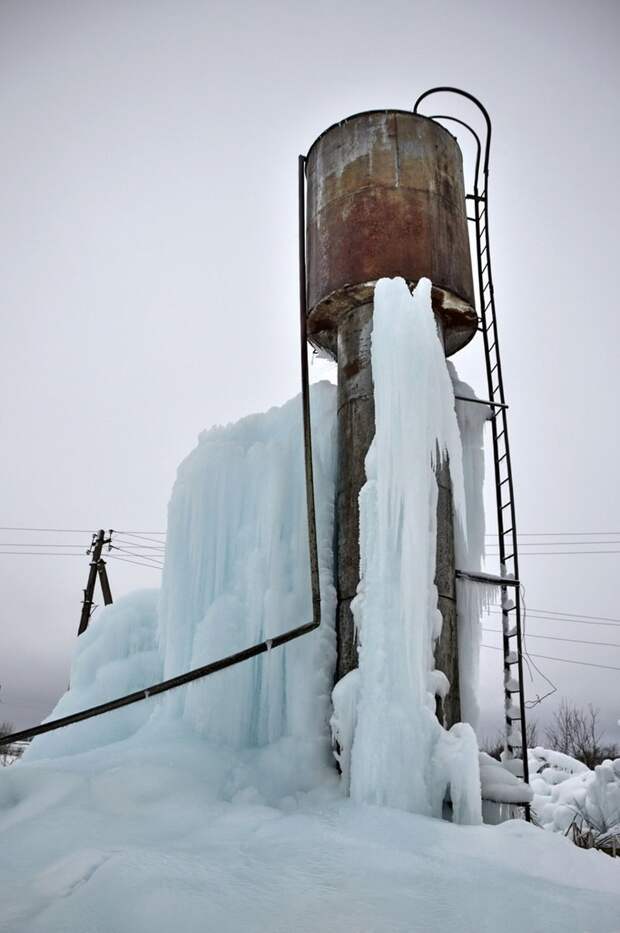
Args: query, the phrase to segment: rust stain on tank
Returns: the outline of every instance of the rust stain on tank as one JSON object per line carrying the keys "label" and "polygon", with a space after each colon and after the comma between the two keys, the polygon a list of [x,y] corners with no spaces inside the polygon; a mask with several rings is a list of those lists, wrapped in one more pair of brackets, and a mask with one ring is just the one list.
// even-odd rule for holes
{"label": "rust stain on tank", "polygon": [[341,315],[372,297],[373,284],[381,277],[401,276],[413,284],[426,275],[434,285],[434,306],[442,318],[448,354],[463,345],[475,334],[476,321],[465,204],[461,154],[455,139],[440,125],[424,117],[401,111],[374,111],[352,117],[326,131],[311,148],[307,161],[307,233],[309,332],[313,342],[332,351]]}

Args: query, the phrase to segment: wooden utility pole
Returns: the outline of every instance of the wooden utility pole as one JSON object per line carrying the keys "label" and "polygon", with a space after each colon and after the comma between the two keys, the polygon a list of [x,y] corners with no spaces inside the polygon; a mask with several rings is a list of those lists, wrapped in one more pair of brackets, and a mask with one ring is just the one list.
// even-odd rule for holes
{"label": "wooden utility pole", "polygon": [[91,558],[89,574],[86,587],[84,591],[84,597],[78,632],[78,637],[87,629],[92,611],[94,591],[97,575],[99,577],[105,605],[111,604],[113,600],[107,574],[105,561],[101,557],[103,546],[111,544],[111,532],[106,540],[104,529],[100,529],[93,537],[89,551]]}

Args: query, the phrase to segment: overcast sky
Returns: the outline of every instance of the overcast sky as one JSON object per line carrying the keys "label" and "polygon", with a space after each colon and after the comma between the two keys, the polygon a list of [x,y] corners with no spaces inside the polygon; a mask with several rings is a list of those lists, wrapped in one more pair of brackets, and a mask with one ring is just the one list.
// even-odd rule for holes
{"label": "overcast sky", "polygon": [[[0,188],[0,281],[2,285],[0,524],[5,527],[163,531],[176,468],[203,428],[279,403],[298,392],[296,158],[327,125],[354,112],[380,107],[409,108],[420,92],[436,84],[458,85],[481,97],[493,117],[491,233],[505,382],[509,403],[519,525],[521,532],[569,533],[565,541],[581,542],[583,532],[611,532],[606,550],[620,552],[617,407],[618,313],[614,281],[618,263],[618,53],[620,7],[617,2],[461,2],[192,2],[188,0],[4,0],[0,5]],[[19,557],[0,554],[0,717],[22,727],[40,720],[65,688],[88,564],[86,557]],[[620,554],[539,556],[521,557],[528,606],[619,619]],[[538,660],[560,695],[601,706],[610,733],[620,714],[620,672]],[[529,652],[620,667],[620,649],[530,638]],[[620,644],[620,628],[530,619],[530,634]],[[483,721],[489,732],[502,718],[501,655],[484,650]],[[157,570],[110,561],[113,594],[160,582]],[[2,531],[3,552],[20,542],[87,545],[91,535]],[[453,359],[461,373],[484,393],[482,349],[478,342]],[[530,692],[545,691],[538,675]]]}

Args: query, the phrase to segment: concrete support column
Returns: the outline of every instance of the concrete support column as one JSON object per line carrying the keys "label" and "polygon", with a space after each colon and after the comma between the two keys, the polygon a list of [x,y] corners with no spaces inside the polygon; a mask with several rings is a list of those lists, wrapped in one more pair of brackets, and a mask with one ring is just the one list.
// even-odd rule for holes
{"label": "concrete support column", "polygon": [[375,413],[370,351],[371,341],[373,304],[369,302],[348,312],[339,322],[337,335],[338,383],[338,471],[336,509],[336,578],[338,599],[337,618],[337,680],[358,666],[358,654],[351,605],[359,580],[359,493],[365,482],[364,460],[375,433]]}
{"label": "concrete support column", "polygon": [[452,486],[448,461],[443,461],[436,470],[438,489],[436,563],[435,583],[438,593],[438,607],[443,618],[441,634],[435,646],[435,666],[445,674],[450,684],[450,690],[444,699],[436,698],[436,716],[446,729],[461,720],[458,656],[454,535]]}

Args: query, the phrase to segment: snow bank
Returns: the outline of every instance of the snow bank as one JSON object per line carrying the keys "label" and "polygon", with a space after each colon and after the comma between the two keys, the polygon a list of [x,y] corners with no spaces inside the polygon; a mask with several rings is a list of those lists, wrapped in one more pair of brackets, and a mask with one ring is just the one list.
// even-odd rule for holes
{"label": "snow bank", "polygon": [[520,804],[530,803],[533,798],[533,793],[530,785],[526,784],[505,767],[501,762],[481,751],[479,758],[480,768],[481,792],[483,800],[489,800],[497,803]]}
{"label": "snow bank", "polygon": [[529,750],[530,784],[534,792],[533,809],[538,822],[547,830],[565,833],[575,820],[579,827],[589,828],[596,838],[620,834],[620,759],[606,760],[592,771],[587,766],[568,755],[539,747]]}
{"label": "snow bank", "polygon": [[466,511],[460,435],[454,408],[454,393],[431,306],[429,280],[421,279],[412,297],[403,279],[383,279],[376,285],[371,349],[375,400],[376,433],[366,458],[366,483],[360,494],[360,583],[352,608],[359,635],[359,694],[351,759],[351,796],[356,801],[386,805],[425,814],[441,815],[444,796],[449,786],[457,820],[480,822],[480,794],[476,740],[470,728],[462,724],[445,733],[435,716],[435,691],[439,680],[434,669],[434,644],[442,629],[435,584],[437,486],[435,472],[439,461],[449,457],[456,517],[465,527]]}
{"label": "snow bank", "polygon": [[480,931],[570,933],[617,931],[620,912],[619,862],[597,852],[579,850],[564,838],[515,821],[498,827],[461,826],[389,809],[359,806],[327,789],[284,799],[278,808],[266,806],[245,793],[227,804],[210,793],[218,760],[207,743],[197,743],[188,725],[179,722],[181,733],[160,731],[161,744],[141,743],[138,736],[81,756],[81,770],[61,770],[62,762],[39,762],[0,769],[0,818],[0,831],[6,843],[0,849],[0,928],[7,933],[168,933],[176,928],[186,933],[310,933],[335,929],[348,933],[476,933]]}

